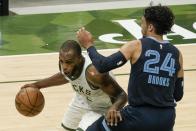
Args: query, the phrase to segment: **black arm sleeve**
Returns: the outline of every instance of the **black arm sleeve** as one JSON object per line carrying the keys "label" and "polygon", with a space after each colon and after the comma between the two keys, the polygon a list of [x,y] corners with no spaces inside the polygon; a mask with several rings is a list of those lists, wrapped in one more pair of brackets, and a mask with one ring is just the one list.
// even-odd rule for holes
{"label": "black arm sleeve", "polygon": [[104,56],[98,53],[95,47],[91,46],[91,47],[87,49],[87,51],[89,55],[90,59],[91,59],[93,64],[100,73],[102,73],[107,72],[111,70],[119,67],[125,64],[127,61],[124,55],[119,51],[107,57]]}
{"label": "black arm sleeve", "polygon": [[174,97],[174,98],[176,101],[180,101],[182,99],[183,95],[184,91],[183,93],[184,87],[184,85],[183,78],[177,78],[176,82],[175,83]]}

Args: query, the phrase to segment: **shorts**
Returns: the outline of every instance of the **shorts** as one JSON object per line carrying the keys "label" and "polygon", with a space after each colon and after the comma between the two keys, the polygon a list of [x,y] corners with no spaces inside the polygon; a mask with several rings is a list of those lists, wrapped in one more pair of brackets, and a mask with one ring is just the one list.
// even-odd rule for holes
{"label": "shorts", "polygon": [[88,127],[89,126],[103,115],[101,114],[90,110],[90,109],[80,106],[73,105],[76,103],[72,103],[75,101],[72,101],[64,115],[64,117],[62,121],[62,126],[65,128],[74,130],[78,129],[83,130],[85,131]]}
{"label": "shorts", "polygon": [[94,123],[89,127],[88,127],[87,131],[172,131],[175,121],[175,108],[173,107],[169,108],[165,108],[147,107],[137,107],[127,106],[121,111],[122,119],[124,119],[120,122],[119,122],[117,126],[108,126],[104,117],[103,116],[100,118]]}

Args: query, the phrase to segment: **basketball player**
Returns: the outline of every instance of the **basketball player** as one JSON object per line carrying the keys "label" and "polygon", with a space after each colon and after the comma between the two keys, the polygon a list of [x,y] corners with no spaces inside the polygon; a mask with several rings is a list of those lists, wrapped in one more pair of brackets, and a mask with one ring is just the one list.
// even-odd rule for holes
{"label": "basketball player", "polygon": [[[27,84],[22,87],[23,88],[27,87],[44,88],[52,86],[62,85],[70,82],[73,88],[76,93],[66,112],[62,122],[62,126],[69,131],[75,131],[76,129],[79,131],[85,131],[88,126],[90,125],[100,117],[106,113],[106,116],[112,119],[117,120],[115,119],[121,120],[121,117],[119,111],[125,104],[127,101],[127,96],[124,91],[112,77],[109,73],[100,74],[92,64],[90,58],[86,55],[82,54],[80,45],[74,40],[67,40],[61,47],[59,53],[59,66],[60,72],[50,77],[36,82],[31,84]],[[111,124],[116,124],[115,122]]]}
{"label": "basketball player", "polygon": [[83,28],[77,32],[77,36],[80,43],[84,48],[86,48],[94,66],[98,69],[99,72],[106,72],[119,67],[126,63],[129,60],[131,64],[131,74],[129,79],[128,90],[128,105],[121,110],[121,115],[123,120],[119,122],[117,126],[112,126],[107,124],[107,122],[113,121],[113,120],[102,117],[89,127],[87,131],[157,131],[171,131],[174,125],[175,121],[175,110],[176,102],[182,99],[183,95],[183,60],[182,55],[179,50],[168,41],[163,40],[163,35],[171,31],[171,27],[173,26],[174,22],[174,16],[171,10],[166,6],[151,6],[144,9],[144,14],[141,19],[141,23],[142,33],[144,37],[138,40],[134,40],[127,43],[121,47],[119,51],[107,57],[102,56],[98,53],[93,45],[92,35],[87,31]]}

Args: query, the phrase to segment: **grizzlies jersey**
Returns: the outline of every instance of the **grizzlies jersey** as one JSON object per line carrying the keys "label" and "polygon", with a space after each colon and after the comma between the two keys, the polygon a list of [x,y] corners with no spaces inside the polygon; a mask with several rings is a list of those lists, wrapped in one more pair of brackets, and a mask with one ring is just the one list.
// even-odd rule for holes
{"label": "grizzlies jersey", "polygon": [[88,83],[86,79],[86,71],[88,67],[92,63],[90,59],[87,55],[83,54],[85,61],[81,75],[75,80],[71,80],[64,75],[67,80],[71,83],[73,89],[76,93],[76,97],[82,97],[83,101],[84,101],[83,105],[87,106],[84,108],[88,108],[90,110],[97,111],[95,112],[101,113],[103,114],[112,104],[110,97],[100,89],[95,89],[91,86]]}
{"label": "grizzlies jersey", "polygon": [[131,67],[131,74],[129,79],[128,92],[128,100],[130,105],[135,106],[147,106],[145,105],[160,107],[171,107],[176,106],[176,104],[173,95],[175,86],[175,82],[177,78],[177,72],[178,72],[180,68],[179,57],[179,53],[178,49],[167,41],[165,41],[161,43],[157,41],[153,38],[152,37],[148,37],[146,38],[142,38],[141,41],[142,50],[140,56],[136,62],[136,63],[132,64]]}

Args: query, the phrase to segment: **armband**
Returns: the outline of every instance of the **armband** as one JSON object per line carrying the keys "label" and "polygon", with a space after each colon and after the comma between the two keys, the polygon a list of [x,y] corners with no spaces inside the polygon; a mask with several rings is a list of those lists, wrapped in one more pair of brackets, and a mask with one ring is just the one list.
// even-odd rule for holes
{"label": "armband", "polygon": [[111,70],[119,67],[123,65],[127,62],[127,60],[123,54],[119,51],[107,57],[103,56],[104,55],[99,54],[94,46],[91,46],[91,47],[87,49],[87,51],[89,55],[90,59],[91,59],[93,64],[100,73],[102,73],[107,72]]}

